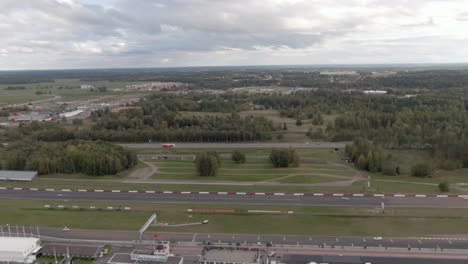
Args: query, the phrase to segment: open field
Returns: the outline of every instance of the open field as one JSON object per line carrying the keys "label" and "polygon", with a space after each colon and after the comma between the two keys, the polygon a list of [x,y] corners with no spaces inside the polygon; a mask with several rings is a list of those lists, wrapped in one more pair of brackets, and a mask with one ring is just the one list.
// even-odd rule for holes
{"label": "open field", "polygon": [[[69,201],[65,202],[37,201],[7,201],[1,200],[0,205],[2,209],[0,216],[0,225],[15,223],[16,225],[54,227],[61,227],[66,226],[72,229],[86,229],[137,230],[153,212],[157,212],[160,223],[178,224],[199,222],[205,219],[210,220],[210,224],[184,227],[167,227],[151,228],[151,230],[170,232],[227,233],[325,235],[358,236],[411,236],[445,234],[468,234],[468,228],[464,223],[468,217],[468,212],[459,210],[447,209],[430,210],[426,209],[397,209],[387,210],[383,216],[378,212],[378,208],[336,208],[314,207],[290,207],[286,208],[279,206],[236,206],[232,207],[220,206],[210,206],[211,209],[261,210],[290,210],[295,212],[291,215],[260,215],[243,213],[227,214],[208,213],[204,214],[190,214],[185,211],[190,208],[207,208],[199,205],[127,203],[97,202],[81,202]],[[118,206],[126,206],[131,207],[131,211],[82,210],[64,209],[44,209],[45,204],[56,206],[61,205],[88,207],[92,205],[97,207]]]}
{"label": "open field", "polygon": [[[0,106],[2,105],[26,103],[51,98],[55,95],[63,97],[61,100],[74,99],[82,99],[85,97],[92,97],[110,95],[125,95],[135,93],[146,93],[148,92],[132,91],[113,91],[110,89],[119,88],[123,88],[127,85],[141,83],[139,82],[115,82],[105,81],[87,82],[74,79],[59,79],[52,82],[29,84],[22,84],[12,85],[0,84]],[[108,90],[105,92],[92,92],[88,89],[80,89],[80,84],[92,84],[96,87],[101,87],[105,86]],[[25,89],[15,90],[6,90],[8,86],[15,87],[25,87]],[[39,95],[35,93],[40,91],[47,94]],[[62,86],[62,90],[58,88]]]}
{"label": "open field", "polygon": [[[217,176],[211,177],[202,177],[197,175],[194,163],[191,161],[174,161],[167,160],[163,161],[156,161],[155,163],[158,167],[158,172],[152,177],[156,179],[185,180],[209,180],[232,181],[250,181],[254,182],[269,181],[275,181],[278,179],[289,176],[301,176],[300,178],[296,178],[295,183],[302,183],[343,180],[341,178],[352,177],[356,172],[345,166],[338,166],[334,164],[329,165],[327,164],[308,164],[302,165],[296,168],[275,168],[268,162],[248,162],[244,164],[236,164],[231,161],[224,161],[219,170]],[[298,180],[303,178],[303,181]]]}

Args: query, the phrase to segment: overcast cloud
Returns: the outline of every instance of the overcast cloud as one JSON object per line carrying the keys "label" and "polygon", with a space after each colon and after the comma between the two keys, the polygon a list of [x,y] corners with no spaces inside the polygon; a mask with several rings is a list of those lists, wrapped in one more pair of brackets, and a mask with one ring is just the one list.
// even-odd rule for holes
{"label": "overcast cloud", "polygon": [[23,69],[80,68],[145,67],[240,65],[293,64],[351,64],[374,63],[449,63],[468,62],[468,0],[303,0],[147,0],[1,0],[0,5],[0,70]]}

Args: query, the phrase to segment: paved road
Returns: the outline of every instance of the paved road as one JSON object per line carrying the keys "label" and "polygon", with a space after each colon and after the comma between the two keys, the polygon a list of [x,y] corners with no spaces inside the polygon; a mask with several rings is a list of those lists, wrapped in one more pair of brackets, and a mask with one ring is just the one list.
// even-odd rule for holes
{"label": "paved road", "polygon": [[[206,244],[208,241],[213,244],[235,244],[260,247],[270,243],[275,247],[281,247],[285,245],[300,249],[305,247],[311,249],[332,250],[367,250],[371,251],[380,250],[382,251],[398,249],[407,252],[431,251],[436,252],[450,252],[456,249],[468,250],[468,237],[445,237],[441,238],[433,237],[419,237],[407,238],[385,237],[380,240],[376,240],[371,237],[339,237],[304,235],[273,235],[251,234],[218,234],[176,233],[148,231],[144,235],[144,240],[153,240],[156,236],[161,240],[186,243],[198,242]],[[137,231],[88,230],[78,229],[73,229],[66,231],[56,228],[46,228],[40,227],[39,232],[43,240],[66,242],[78,242],[78,240],[88,240],[89,244],[95,241],[99,244],[108,242],[116,244],[133,244],[138,243],[139,236]],[[37,228],[33,227],[25,227],[25,235],[37,234]],[[12,236],[16,236],[16,226],[11,225],[10,229]],[[1,231],[7,236],[8,230],[6,226],[0,226]],[[23,236],[22,227],[17,227],[21,236]]]}
{"label": "paved road", "polygon": [[0,199],[23,199],[56,200],[88,200],[95,201],[99,200],[118,201],[139,201],[144,202],[167,203],[201,204],[248,205],[273,205],[296,206],[331,206],[354,207],[380,207],[383,201],[386,208],[468,208],[468,201],[461,198],[445,198],[427,197],[423,198],[411,197],[377,197],[373,196],[353,197],[316,196],[272,195],[229,195],[193,194],[171,193],[138,193],[88,192],[46,191],[15,190],[8,189],[4,190],[0,190]]}
{"label": "paved road", "polygon": [[[293,143],[295,142],[286,143],[260,142],[253,142],[249,143],[175,143],[175,148],[186,149],[219,148],[217,149],[230,148],[288,148],[288,147],[304,149],[313,148],[343,148],[351,142],[310,142],[309,144],[305,143]],[[148,149],[162,149],[161,143],[126,143],[120,145],[131,148]]]}

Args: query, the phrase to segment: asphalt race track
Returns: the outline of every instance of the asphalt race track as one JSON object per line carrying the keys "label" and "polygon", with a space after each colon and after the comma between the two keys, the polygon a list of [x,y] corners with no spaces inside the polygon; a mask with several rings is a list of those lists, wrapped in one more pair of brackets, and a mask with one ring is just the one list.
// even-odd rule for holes
{"label": "asphalt race track", "polygon": [[[321,142],[299,143],[275,143],[255,142],[250,143],[175,143],[175,148],[186,149],[193,149],[216,148],[220,149],[237,148],[242,148],[246,149],[251,148],[288,148],[288,147],[304,149],[313,148],[343,148],[351,142]],[[162,149],[161,144],[157,143],[123,143],[118,145],[130,148],[149,149]]]}
{"label": "asphalt race track", "polygon": [[[376,240],[371,237],[340,237],[305,235],[273,235],[251,234],[212,234],[159,232],[147,231],[144,235],[144,240],[155,240],[153,239],[191,243],[196,242],[205,244],[208,242],[215,244],[221,243],[246,245],[251,246],[264,246],[268,243],[274,245],[308,246],[320,250],[333,249],[378,250],[384,250],[399,249],[405,252],[411,252],[426,251],[437,252],[454,250],[459,249],[468,250],[468,238],[446,237],[439,238],[435,237],[394,238],[390,237],[384,237],[380,240]],[[40,236],[45,240],[64,242],[78,240],[88,241],[106,241],[114,243],[135,243],[139,238],[138,231],[132,231],[92,230],[72,229],[66,231],[56,228],[39,228]],[[28,234],[32,233],[36,236],[38,230],[34,227],[25,227],[25,233]],[[0,226],[4,233],[7,229],[6,226]],[[15,226],[11,226],[11,231],[16,230]],[[21,232],[22,227],[18,227]],[[24,235],[20,232],[20,236]]]}
{"label": "asphalt race track", "polygon": [[24,199],[47,200],[60,200],[125,201],[165,203],[206,204],[245,205],[282,205],[289,206],[293,205],[302,206],[331,206],[354,207],[380,207],[383,201],[386,208],[468,208],[468,200],[458,197],[448,197],[444,198],[432,197],[377,197],[373,196],[351,197],[319,196],[301,195],[303,196],[287,195],[235,195],[223,194],[225,195],[201,194],[163,193],[154,193],[112,192],[97,192],[26,190],[0,189],[0,199]]}

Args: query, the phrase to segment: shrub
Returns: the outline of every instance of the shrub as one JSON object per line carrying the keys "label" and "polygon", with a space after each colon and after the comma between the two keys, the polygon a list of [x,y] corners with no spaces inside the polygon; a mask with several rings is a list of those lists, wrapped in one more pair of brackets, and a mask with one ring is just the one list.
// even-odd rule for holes
{"label": "shrub", "polygon": [[431,169],[429,165],[424,163],[421,163],[417,164],[412,167],[411,174],[412,176],[421,177],[425,177],[430,175],[431,173]]}
{"label": "shrub", "polygon": [[200,176],[216,176],[219,166],[220,168],[221,162],[216,152],[201,152],[196,155],[195,162],[197,171]]}
{"label": "shrub", "polygon": [[446,181],[442,181],[444,182],[439,183],[438,187],[441,192],[449,192],[449,183]]}
{"label": "shrub", "polygon": [[270,160],[274,167],[278,168],[291,167],[298,167],[300,162],[299,154],[298,154],[297,150],[289,148],[290,149],[273,149],[271,152],[270,156]]}
{"label": "shrub", "polygon": [[246,158],[245,154],[237,150],[236,150],[232,153],[231,157],[234,162],[238,164],[242,164],[246,162]]}

